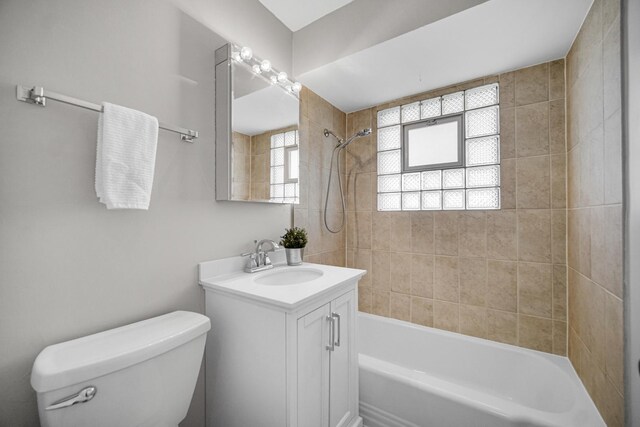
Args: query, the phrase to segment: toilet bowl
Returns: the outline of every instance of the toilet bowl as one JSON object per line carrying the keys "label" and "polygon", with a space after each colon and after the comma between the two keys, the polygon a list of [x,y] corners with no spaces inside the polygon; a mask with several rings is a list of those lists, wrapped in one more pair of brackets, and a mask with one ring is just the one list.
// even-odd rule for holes
{"label": "toilet bowl", "polygon": [[193,312],[178,311],[114,329],[47,347],[39,354],[34,363],[31,378],[31,385],[37,393],[38,407],[41,425],[45,427],[71,427],[80,426],[107,427],[130,426],[176,427],[186,416],[195,386],[202,360],[207,332],[210,328],[210,322],[208,317]]}

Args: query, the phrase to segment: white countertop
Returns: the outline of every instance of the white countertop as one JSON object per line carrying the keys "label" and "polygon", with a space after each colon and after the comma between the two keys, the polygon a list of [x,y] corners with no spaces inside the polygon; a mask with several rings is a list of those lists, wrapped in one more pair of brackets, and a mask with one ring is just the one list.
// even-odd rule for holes
{"label": "white countertop", "polygon": [[[304,263],[299,266],[288,266],[284,263],[276,264],[273,269],[255,273],[246,273],[241,269],[245,260],[238,257],[234,257],[199,264],[199,283],[207,290],[213,290],[233,294],[290,310],[298,307],[306,302],[323,294],[328,293],[347,283],[360,278],[367,272],[363,270],[308,263]],[[312,269],[319,270],[323,273],[320,277],[303,283],[288,285],[267,285],[256,283],[255,279],[281,271],[292,270],[294,269]]]}

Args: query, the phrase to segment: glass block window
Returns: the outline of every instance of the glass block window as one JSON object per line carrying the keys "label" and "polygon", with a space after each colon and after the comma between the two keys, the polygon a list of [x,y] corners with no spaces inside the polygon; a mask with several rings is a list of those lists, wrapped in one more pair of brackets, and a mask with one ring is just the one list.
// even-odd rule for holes
{"label": "glass block window", "polygon": [[[377,116],[377,167],[378,211],[419,210],[445,210],[500,209],[500,160],[499,85],[495,83],[378,111]],[[405,124],[437,119],[455,114],[463,116],[464,162],[454,167],[433,170],[413,171],[403,170],[403,128]]]}
{"label": "glass block window", "polygon": [[298,155],[299,137],[297,129],[290,131],[272,135],[270,141],[271,145],[270,156],[270,201],[281,203],[299,203],[299,184],[298,180],[299,174],[299,159]]}

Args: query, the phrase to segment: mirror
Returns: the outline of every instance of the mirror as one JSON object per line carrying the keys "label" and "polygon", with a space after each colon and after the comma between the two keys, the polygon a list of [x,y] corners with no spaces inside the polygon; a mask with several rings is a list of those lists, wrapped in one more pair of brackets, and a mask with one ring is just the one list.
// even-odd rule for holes
{"label": "mirror", "polygon": [[233,55],[233,46],[228,45],[216,51],[216,199],[276,203],[299,203],[299,135],[298,131],[299,109],[299,98],[289,87],[266,73],[256,73],[254,65]]}
{"label": "mirror", "polygon": [[462,115],[454,115],[435,119],[427,120],[403,126],[403,172],[410,172],[463,166],[462,127]]}

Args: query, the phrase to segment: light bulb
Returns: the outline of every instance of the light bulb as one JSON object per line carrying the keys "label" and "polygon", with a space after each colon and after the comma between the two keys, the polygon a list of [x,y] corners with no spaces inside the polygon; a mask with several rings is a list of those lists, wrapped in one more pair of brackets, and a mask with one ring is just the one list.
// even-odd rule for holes
{"label": "light bulb", "polygon": [[302,86],[300,82],[295,82],[292,87],[293,91],[296,93],[300,92],[302,88]]}
{"label": "light bulb", "polygon": [[263,60],[260,65],[261,70],[265,72],[267,72],[271,70],[271,64],[269,60]]}
{"label": "light bulb", "polygon": [[242,60],[239,52],[235,51],[232,54],[232,59],[236,61],[236,62],[240,62]]}
{"label": "light bulb", "polygon": [[277,82],[278,81],[276,76],[275,75],[271,75],[273,76],[270,76],[270,80],[271,84],[276,84]]}
{"label": "light bulb", "polygon": [[240,54],[241,58],[246,61],[251,59],[253,55],[252,49],[246,46],[241,48]]}
{"label": "light bulb", "polygon": [[278,73],[277,78],[278,82],[282,82],[281,83],[286,81],[288,76],[287,77],[287,73],[282,71]]}
{"label": "light bulb", "polygon": [[292,85],[287,85],[286,87],[287,91],[292,92],[293,92],[293,88]]}
{"label": "light bulb", "polygon": [[252,71],[256,74],[261,74],[261,69],[259,65],[256,64],[252,66]]}

